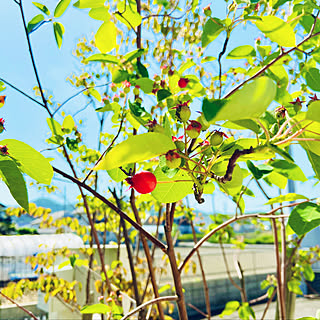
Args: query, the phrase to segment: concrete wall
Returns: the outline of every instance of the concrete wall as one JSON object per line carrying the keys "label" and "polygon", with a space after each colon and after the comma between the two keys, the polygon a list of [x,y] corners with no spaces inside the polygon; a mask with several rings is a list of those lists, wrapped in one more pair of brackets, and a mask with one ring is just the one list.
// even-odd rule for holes
{"label": "concrete wall", "polygon": [[[32,319],[24,311],[18,308],[14,305],[10,306],[5,306],[0,308],[0,319],[3,320],[17,320],[21,319],[23,320],[27,320]],[[23,304],[22,306],[24,307],[38,317],[39,317],[39,320],[47,320],[48,316],[46,312],[39,309],[37,307],[35,303],[31,303],[29,304]]]}

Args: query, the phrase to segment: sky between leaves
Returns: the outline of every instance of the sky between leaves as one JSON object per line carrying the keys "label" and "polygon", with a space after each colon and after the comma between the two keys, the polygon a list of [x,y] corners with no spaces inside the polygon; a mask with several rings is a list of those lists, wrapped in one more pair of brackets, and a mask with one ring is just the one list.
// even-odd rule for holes
{"label": "sky between leaves", "polygon": [[[46,24],[30,35],[40,78],[43,86],[60,103],[78,91],[64,80],[73,73],[81,70],[80,62],[72,54],[78,39],[84,36],[91,38],[101,23],[89,18],[85,12],[69,7],[66,12],[61,18],[61,22],[66,27],[62,46],[59,51],[55,42],[51,24]],[[0,1],[0,24],[2,48],[0,52],[0,76],[34,97],[33,88],[36,84],[21,20],[19,9],[13,0]],[[45,120],[47,116],[46,111],[14,90],[8,88],[3,94],[7,95],[6,105],[0,110],[0,116],[6,119],[6,131],[1,135],[1,139],[17,139],[27,143],[39,151],[48,148],[45,139],[49,137],[49,130]],[[40,197],[47,197],[60,202],[65,195],[68,203],[74,203],[79,190],[70,183],[64,183],[58,179],[54,179],[52,183],[59,187],[59,191],[49,195],[44,191],[38,191],[36,187],[28,187],[30,202]],[[90,108],[76,115],[75,120],[83,119],[83,123],[80,129],[83,134],[84,140],[88,147],[95,148],[97,144],[96,132],[97,120]],[[206,212],[212,212],[212,208],[219,212],[233,213],[235,206],[231,201],[217,192],[214,199],[210,196],[206,196],[206,202],[198,208]],[[249,24],[245,28],[233,34],[227,52],[240,45],[247,44],[254,45],[254,38],[259,36],[256,28]],[[314,181],[310,180],[308,182],[296,184],[296,192],[306,194],[311,197],[318,197],[320,186],[313,187]],[[296,148],[292,151],[298,155],[298,163],[308,177],[313,176],[313,170],[304,164],[308,163],[305,155],[301,148]],[[257,190],[257,197],[248,199],[247,206],[247,211],[263,210],[264,199]],[[63,109],[68,114],[74,114],[76,110],[82,109],[85,104],[85,98],[78,96]],[[0,203],[7,205],[17,205],[4,184],[0,182]],[[224,19],[226,6],[224,0],[216,0],[210,3],[216,17]],[[223,44],[221,34],[217,40],[206,48],[205,54],[215,56],[220,51]],[[27,22],[39,12],[29,1],[24,1],[25,14]],[[66,168],[64,160],[58,156],[53,162],[56,167]],[[58,1],[55,0],[42,1],[49,9],[53,9]],[[188,202],[192,206],[198,206],[191,195]],[[199,1],[201,9],[208,5],[209,1]],[[277,190],[268,189],[272,196],[277,196]],[[224,60],[223,64],[227,70],[228,60]],[[50,153],[43,151],[44,155],[49,157]],[[217,63],[213,67],[217,71]],[[111,130],[107,126],[104,130]],[[27,178],[27,183],[32,181]]]}

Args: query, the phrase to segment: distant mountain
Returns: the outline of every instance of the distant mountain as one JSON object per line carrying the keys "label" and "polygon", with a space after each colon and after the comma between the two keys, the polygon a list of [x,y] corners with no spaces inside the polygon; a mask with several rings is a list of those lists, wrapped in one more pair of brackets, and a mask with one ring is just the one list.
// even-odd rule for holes
{"label": "distant mountain", "polygon": [[62,203],[60,203],[48,198],[39,198],[31,202],[35,203],[38,207],[50,208],[52,212],[60,211],[63,210],[68,211],[72,211],[74,210],[74,206],[70,204],[67,204],[66,206]]}

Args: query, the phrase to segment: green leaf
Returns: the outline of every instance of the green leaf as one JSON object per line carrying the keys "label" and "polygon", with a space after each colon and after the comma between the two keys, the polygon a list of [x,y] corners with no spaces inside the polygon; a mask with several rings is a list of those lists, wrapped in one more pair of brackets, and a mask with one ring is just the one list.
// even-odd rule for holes
{"label": "green leaf", "polygon": [[69,133],[71,133],[74,127],[75,127],[75,123],[72,116],[70,115],[69,115],[64,118],[63,123],[61,128],[64,132]]}
{"label": "green leaf", "polygon": [[95,169],[98,170],[108,170],[122,166],[126,164],[147,160],[166,153],[167,151],[175,149],[176,147],[171,138],[163,134],[151,132],[133,136],[131,136],[126,140],[120,143],[108,152],[100,162]]}
{"label": "green leaf", "polygon": [[105,2],[105,0],[80,0],[73,4],[74,7],[80,8],[79,9],[96,8],[103,7]]}
{"label": "green leaf", "polygon": [[310,316],[310,318],[308,315],[307,317],[303,317],[296,319],[299,320],[318,320],[320,319],[316,318]]}
{"label": "green leaf", "polygon": [[141,23],[142,19],[141,15],[137,12],[137,5],[135,1],[136,0],[125,0],[123,1],[119,1],[117,2],[117,6],[118,12],[116,12],[117,19],[126,25],[129,29],[138,27]]}
{"label": "green leaf", "polygon": [[[158,166],[154,172],[157,180],[157,185],[153,192],[151,193],[154,198],[160,202],[165,203],[170,203],[178,201],[182,199],[187,195],[193,192],[193,182],[190,178],[189,175],[181,170],[171,178],[164,174],[159,166]],[[159,183],[160,182],[167,182],[165,183]]]}
{"label": "green leaf", "polygon": [[[313,101],[313,102],[309,104],[308,109],[306,113],[306,119],[313,120],[311,121],[316,121],[320,122],[320,101]],[[319,75],[320,77],[320,74]],[[320,78],[319,79],[320,81]]]}
{"label": "green leaf", "polygon": [[31,3],[35,6],[44,13],[49,16],[50,14],[50,12],[48,8],[44,5],[40,3],[36,2],[33,2]]}
{"label": "green leaf", "polygon": [[145,78],[148,78],[149,76],[147,69],[140,61],[137,61],[136,66],[137,66],[137,70],[140,75]]}
{"label": "green leaf", "polygon": [[116,182],[120,182],[127,178],[127,176],[123,171],[118,168],[113,168],[115,169],[108,170],[107,172],[111,179],[115,181]]}
{"label": "green leaf", "polygon": [[247,303],[243,303],[243,305],[239,308],[238,312],[240,319],[245,320],[249,320],[251,316],[254,320],[255,318],[255,314],[253,310],[249,305],[249,303],[245,302]]}
{"label": "green leaf", "polygon": [[316,91],[320,91],[320,73],[318,69],[314,68],[310,68],[306,73],[306,75],[305,77],[307,85],[313,90]]}
{"label": "green leaf", "polygon": [[40,15],[37,15],[30,20],[27,26],[27,32],[29,33],[33,31],[44,19],[44,16],[42,14],[38,14]]}
{"label": "green leaf", "polygon": [[303,270],[302,270],[304,278],[308,281],[313,282],[315,278],[315,274],[310,264],[307,264],[303,266]]}
{"label": "green leaf", "polygon": [[123,58],[125,59],[125,62],[123,63],[128,63],[134,60],[135,59],[140,57],[148,51],[146,50],[141,48],[136,50],[135,50],[126,54]]}
{"label": "green leaf", "polygon": [[58,269],[59,270],[65,267],[70,265],[70,260],[67,260],[59,264]]}
{"label": "green leaf", "polygon": [[244,45],[233,49],[227,56],[226,58],[229,59],[242,59],[251,57],[255,57],[256,55],[255,49],[252,46],[248,45]]}
{"label": "green leaf", "polygon": [[315,174],[320,181],[320,156],[316,154],[315,154],[309,150],[306,150],[309,160],[315,173]]}
{"label": "green leaf", "polygon": [[216,18],[209,18],[205,24],[203,28],[203,32],[201,37],[202,47],[204,48],[210,43],[215,40],[224,29],[224,27],[220,19]]}
{"label": "green leaf", "polygon": [[69,5],[71,1],[72,0],[60,0],[57,5],[54,12],[54,17],[57,18],[63,15],[64,11],[65,12]]}
{"label": "green leaf", "polygon": [[268,174],[273,171],[273,168],[271,166],[265,165],[256,166],[249,160],[245,163],[247,163],[248,168],[253,175],[256,180],[257,180],[261,179],[264,175]]}
{"label": "green leaf", "polygon": [[274,99],[276,92],[276,85],[270,78],[264,77],[260,77],[247,84],[241,89],[231,96],[230,100],[212,100],[204,99],[202,107],[202,110],[207,121],[212,122],[223,120],[235,121],[236,120],[252,118],[258,118],[267,108]]}
{"label": "green leaf", "polygon": [[274,171],[267,176],[263,178],[266,182],[270,185],[274,184],[275,185],[281,189],[285,189],[287,184],[288,179],[282,175]]}
{"label": "green leaf", "polygon": [[83,314],[95,314],[93,313],[105,314],[111,311],[111,306],[104,304],[100,303],[98,304],[90,305],[82,307],[80,311]]}
{"label": "green leaf", "polygon": [[302,203],[296,206],[292,211],[289,217],[288,224],[297,235],[300,236],[308,232],[316,227],[320,225],[320,207],[316,204],[306,202],[308,203]]}
{"label": "green leaf", "polygon": [[51,131],[54,136],[63,136],[64,134],[64,133],[61,128],[61,125],[55,120],[51,118],[47,118],[47,122],[49,127]]}
{"label": "green leaf", "polygon": [[0,171],[1,175],[0,175],[6,184],[9,189],[11,194],[18,204],[28,212],[29,212],[28,194],[25,181],[22,175],[15,162],[8,158],[8,160],[0,160]]}
{"label": "green leaf", "polygon": [[101,102],[102,99],[100,94],[98,90],[97,92],[97,90],[93,88],[89,88],[88,90],[83,93],[89,95],[90,95],[96,99],[97,101]]}
{"label": "green leaf", "polygon": [[308,200],[308,198],[306,196],[294,193],[288,193],[284,195],[281,195],[277,197],[270,199],[267,203],[266,201],[265,205],[268,205],[276,203],[282,203],[286,201],[293,201],[301,199],[305,199]]}
{"label": "green leaf", "polygon": [[19,167],[22,171],[38,182],[49,185],[51,182],[53,175],[53,170],[47,158],[37,151],[30,146],[20,141],[12,139],[5,139],[0,142],[1,145],[7,145],[9,154],[16,160]]}
{"label": "green leaf", "polygon": [[95,35],[95,43],[100,52],[103,53],[109,52],[114,49],[117,45],[117,29],[115,26],[114,22],[110,21],[105,21],[100,27]]}
{"label": "green leaf", "polygon": [[98,8],[92,8],[89,12],[89,16],[94,19],[96,20],[105,21],[109,21],[110,19],[110,15],[107,7],[100,7]]}
{"label": "green leaf", "polygon": [[279,46],[288,47],[296,47],[296,42],[295,33],[292,27],[287,23],[281,19],[275,16],[261,16],[262,21],[252,21],[271,41],[276,42]]}
{"label": "green leaf", "polygon": [[194,61],[190,59],[188,60],[184,63],[182,63],[182,64],[178,70],[179,73],[182,74],[183,74],[183,72],[192,67],[196,65]]}
{"label": "green leaf", "polygon": [[299,295],[303,295],[303,293],[300,287],[301,282],[295,279],[288,281],[288,284],[287,284],[289,291]]}
{"label": "green leaf", "polygon": [[127,71],[120,69],[115,69],[112,73],[112,82],[118,84],[116,83],[120,83],[126,80],[129,80],[130,75],[129,74]]}
{"label": "green leaf", "polygon": [[169,91],[165,89],[161,89],[157,91],[157,98],[158,102],[163,100],[167,98],[173,94]]}
{"label": "green leaf", "polygon": [[289,161],[276,159],[271,161],[268,164],[274,168],[278,173],[284,176],[289,179],[296,181],[300,181],[304,182],[308,180],[307,179],[304,174],[300,167],[293,163],[287,162]]}
{"label": "green leaf", "polygon": [[276,153],[278,153],[280,155],[286,160],[290,162],[294,163],[294,160],[289,153],[277,146],[272,144],[268,144],[268,147]]}
{"label": "green leaf", "polygon": [[138,85],[144,93],[148,94],[152,93],[154,83],[155,82],[148,78],[140,78],[135,81],[135,85]]}
{"label": "green leaf", "polygon": [[63,37],[63,35],[65,31],[64,27],[61,23],[57,22],[53,22],[53,26],[55,38],[57,44],[59,49],[61,48]]}
{"label": "green leaf", "polygon": [[230,315],[235,312],[239,308],[240,304],[238,301],[230,301],[228,302],[227,302],[223,311],[219,316],[222,318],[222,317]]}
{"label": "green leaf", "polygon": [[253,120],[249,119],[243,119],[241,120],[229,121],[225,122],[222,126],[226,128],[235,129],[239,130],[248,129],[252,131],[257,134],[260,132],[260,128],[258,124]]}
{"label": "green leaf", "polygon": [[201,61],[201,63],[211,62],[217,60],[217,58],[216,57],[208,56],[206,57],[204,57]]}
{"label": "green leaf", "polygon": [[85,59],[86,62],[91,62],[95,61],[96,62],[111,63],[116,64],[120,64],[120,62],[117,57],[114,56],[109,54],[94,54]]}

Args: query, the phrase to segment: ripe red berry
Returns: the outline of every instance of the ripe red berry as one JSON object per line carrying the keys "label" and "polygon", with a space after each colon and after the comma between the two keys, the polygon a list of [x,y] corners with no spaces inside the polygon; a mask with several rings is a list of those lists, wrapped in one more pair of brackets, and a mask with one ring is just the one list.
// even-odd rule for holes
{"label": "ripe red berry", "polygon": [[138,192],[142,194],[150,193],[151,192],[155,189],[157,182],[155,175],[153,173],[146,171],[141,172],[136,174],[132,177],[127,178],[126,180],[131,186],[133,188]]}
{"label": "ripe red berry", "polygon": [[185,78],[180,78],[178,82],[178,86],[181,88],[185,88],[188,84],[189,83],[189,79]]}

